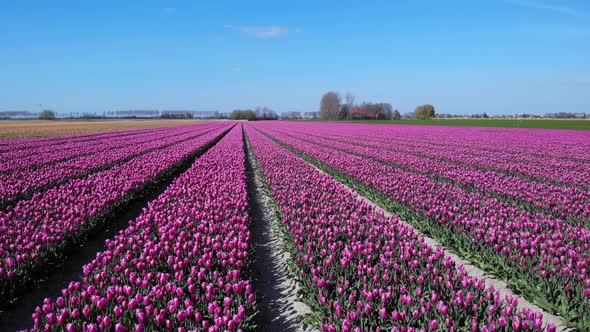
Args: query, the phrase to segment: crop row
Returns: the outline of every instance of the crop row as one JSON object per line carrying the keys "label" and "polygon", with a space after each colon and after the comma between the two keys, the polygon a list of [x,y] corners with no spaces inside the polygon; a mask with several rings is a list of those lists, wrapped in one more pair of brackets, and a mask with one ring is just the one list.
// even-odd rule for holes
{"label": "crop row", "polygon": [[216,130],[162,149],[155,150],[104,171],[92,174],[85,178],[73,180],[62,185],[34,195],[31,199],[22,201],[0,212],[0,294],[11,293],[21,284],[26,281],[35,268],[43,265],[45,261],[59,257],[64,247],[82,237],[91,231],[119,206],[132,199],[145,188],[168,173],[185,160],[211,145],[229,129],[228,125]]}
{"label": "crop row", "polygon": [[[489,151],[481,152],[481,148],[476,147],[468,148],[462,148],[450,142],[449,136],[440,134],[437,140],[438,144],[429,144],[416,137],[407,137],[400,142],[401,140],[377,136],[370,126],[349,128],[355,131],[344,135],[349,140],[364,142],[378,142],[387,145],[396,150],[430,158],[468,165],[486,170],[493,170],[515,176],[528,178],[539,181],[570,186],[575,186],[588,189],[588,185],[590,178],[590,165],[585,162],[576,162],[572,161],[558,162],[540,157],[535,157],[528,155],[528,161],[518,161],[519,158],[514,156],[508,147],[496,152]],[[333,135],[344,129],[328,127],[327,133]],[[560,151],[571,147],[571,143],[558,145]],[[547,151],[554,147],[546,146]],[[426,132],[423,126],[420,131]],[[467,141],[467,136],[461,138]],[[588,152],[582,148],[581,151]],[[533,141],[529,139],[529,144]]]}
{"label": "crop row", "polygon": [[511,204],[458,188],[450,184],[434,181],[423,175],[411,173],[367,159],[306,142],[274,132],[273,137],[310,157],[328,170],[355,186],[399,216],[416,226],[420,230],[438,239],[441,243],[454,249],[484,269],[493,273],[513,287],[521,291],[533,302],[548,310],[561,314],[573,325],[586,329],[590,328],[590,278],[588,274],[588,266],[590,262],[590,231],[580,226],[572,226],[550,216],[529,213]]}
{"label": "crop row", "polygon": [[589,227],[588,220],[590,216],[590,192],[574,187],[563,187],[541,182],[537,182],[512,176],[497,172],[477,169],[460,164],[448,163],[443,161],[429,159],[395,149],[391,143],[380,143],[365,141],[361,144],[351,140],[334,140],[325,135],[306,135],[280,130],[280,132],[311,143],[334,148],[350,153],[387,163],[411,172],[423,174],[435,179],[441,179],[463,187],[513,201],[516,205],[524,205],[533,213],[539,212],[552,214],[557,217],[571,220],[574,224],[581,220]]}
{"label": "crop row", "polygon": [[[521,311],[516,309],[516,299],[508,297],[504,299],[492,288],[486,288],[483,281],[469,276],[462,266],[458,266],[438,248],[434,249],[426,244],[423,239],[394,217],[387,218],[350,192],[330,176],[326,175],[292,153],[280,147],[256,131],[247,128],[247,134],[261,171],[273,197],[280,215],[307,302],[318,317],[321,327],[327,331],[412,331],[416,330],[485,331],[539,331],[545,328],[542,315],[525,309]],[[555,326],[548,326],[550,332]]]}
{"label": "crop row", "polygon": [[409,126],[379,126],[348,124],[344,124],[337,126],[329,126],[319,123],[310,123],[305,125],[306,130],[330,131],[335,134],[343,134],[354,133],[354,136],[360,139],[380,139],[410,144],[418,143],[432,147],[444,147],[448,146],[463,148],[471,155],[494,153],[499,152],[499,156],[505,155],[517,158],[525,158],[534,157],[544,161],[540,163],[566,161],[575,161],[579,164],[590,164],[590,145],[588,141],[588,133],[583,131],[544,130],[534,129],[496,129],[472,127],[459,127]]}
{"label": "crop row", "polygon": [[[473,163],[473,166],[481,168],[491,168],[523,177],[535,178],[534,174],[521,174],[516,167],[505,169],[501,166],[511,162],[520,168],[529,165],[537,165],[541,169],[546,169],[554,173],[573,170],[582,174],[590,172],[590,155],[586,149],[590,148],[583,132],[574,142],[578,142],[579,146],[572,146],[573,142],[558,140],[552,142],[546,138],[535,140],[534,135],[526,135],[526,140],[519,143],[512,142],[519,136],[520,132],[510,132],[505,135],[510,141],[502,143],[500,137],[493,137],[498,140],[490,142],[478,140],[474,142],[469,141],[475,136],[464,136],[446,132],[440,133],[436,131],[434,137],[430,139],[410,136],[393,137],[379,134],[367,127],[359,126],[350,131],[346,131],[339,127],[322,130],[312,129],[316,134],[324,135],[329,134],[331,138],[342,140],[355,140],[356,142],[392,146],[414,154],[445,161],[449,154],[428,156],[429,153],[452,150],[457,157],[475,160],[482,159],[488,161],[486,166]],[[565,151],[575,150],[580,153],[579,157],[584,159],[570,159],[563,156]],[[544,149],[544,154],[535,153],[535,147]],[[538,181],[546,181],[549,175],[537,177]],[[421,126],[419,132],[430,132]],[[311,128],[304,129],[307,133]],[[453,160],[447,160],[451,162],[460,162]],[[394,133],[388,130],[389,135]]]}
{"label": "crop row", "polygon": [[163,148],[206,133],[220,127],[203,125],[190,130],[176,131],[164,132],[133,138],[125,138],[123,142],[116,142],[97,147],[89,146],[87,150],[95,148],[96,152],[34,169],[17,170],[9,174],[0,174],[0,180],[3,184],[0,190],[0,207],[28,196],[34,192],[42,190],[71,179],[84,176],[90,173],[111,167],[117,164],[154,150]]}
{"label": "crop row", "polygon": [[15,139],[0,141],[0,158],[4,158],[4,155],[24,157],[41,153],[50,152],[57,147],[63,148],[67,148],[72,144],[78,144],[84,142],[89,142],[101,139],[115,138],[138,134],[154,132],[163,128],[149,128],[147,129],[131,130],[108,132],[84,134],[39,138]]}
{"label": "crop row", "polygon": [[[114,148],[122,147],[126,145],[128,146],[137,142],[143,142],[149,139],[156,140],[171,137],[177,135],[188,134],[195,130],[199,130],[202,126],[191,126],[191,128],[182,127],[172,128],[165,128],[168,130],[160,130],[147,133],[131,134],[115,137],[104,138],[76,143],[70,143],[66,145],[51,145],[46,148],[47,151],[25,156],[13,155],[19,152],[23,152],[23,150],[8,154],[0,155],[0,173],[7,173],[18,170],[22,171],[35,169],[45,165],[50,165],[61,161],[65,161],[81,157],[87,155],[91,155]],[[219,126],[218,124],[208,126]]]}
{"label": "crop row", "polygon": [[[590,172],[589,152],[583,148],[587,144],[585,134],[579,134],[572,140],[555,139],[551,140],[546,137],[547,132],[543,131],[543,139],[536,139],[535,135],[530,135],[530,132],[520,137],[521,142],[514,142],[515,138],[520,136],[518,132],[504,133],[504,138],[495,136],[493,141],[487,138],[473,140],[473,136],[454,135],[438,134],[427,140],[419,139],[420,145],[433,149],[452,147],[459,153],[471,156],[480,156],[492,157],[502,161],[514,161],[523,163],[538,164],[548,167],[561,168],[574,168]],[[364,129],[367,135],[362,137],[372,141],[392,142],[391,137],[376,135],[361,127],[361,131]],[[406,136],[394,139],[396,144],[411,146],[417,144],[416,137]],[[578,158],[568,158],[566,153],[573,150],[579,152]],[[572,144],[580,144],[572,149]]]}
{"label": "crop row", "polygon": [[246,329],[250,326],[254,303],[252,287],[244,272],[250,241],[247,195],[245,180],[245,159],[241,126],[236,126],[218,143],[199,158],[154,201],[150,202],[139,217],[129,223],[129,227],[107,242],[107,250],[98,253],[95,260],[84,266],[82,282],[71,282],[57,299],[47,299],[33,312],[34,330],[98,331],[103,330],[125,331],[186,330],[231,331]]}

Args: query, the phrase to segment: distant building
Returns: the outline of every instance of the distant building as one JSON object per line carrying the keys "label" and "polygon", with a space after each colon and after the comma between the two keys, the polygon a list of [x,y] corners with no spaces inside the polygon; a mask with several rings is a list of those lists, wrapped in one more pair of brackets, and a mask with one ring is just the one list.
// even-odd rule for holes
{"label": "distant building", "polygon": [[188,110],[164,110],[160,111],[160,116],[180,117],[185,116],[188,114],[192,115],[193,118],[207,119],[214,119],[219,118],[219,112],[217,111],[208,111]]}
{"label": "distant building", "polygon": [[151,118],[163,117],[168,118],[185,118],[189,117],[194,118],[199,118],[203,119],[208,118],[220,118],[220,112],[216,111],[188,110],[114,110],[105,112],[107,117],[128,117]]}
{"label": "distant building", "polygon": [[302,117],[301,112],[283,112],[282,114],[282,118],[289,119],[302,119]]}
{"label": "distant building", "polygon": [[0,111],[0,119],[29,119],[38,118],[38,113],[34,112],[26,111]]}
{"label": "distant building", "polygon": [[304,112],[303,114],[303,118],[306,119],[320,119],[319,112]]}
{"label": "distant building", "polygon": [[107,111],[106,114],[107,117],[157,117],[161,114],[159,110],[114,110],[112,111]]}

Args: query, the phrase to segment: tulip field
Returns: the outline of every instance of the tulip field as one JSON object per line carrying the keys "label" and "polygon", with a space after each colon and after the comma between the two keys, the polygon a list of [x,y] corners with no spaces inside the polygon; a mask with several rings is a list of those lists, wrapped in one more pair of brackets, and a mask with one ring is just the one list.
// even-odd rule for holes
{"label": "tulip field", "polygon": [[[298,286],[295,295],[307,311],[293,311],[293,321],[279,330],[305,331],[590,331],[590,132],[553,130],[271,121],[222,121],[187,125],[39,138],[0,140],[0,331],[269,331],[266,320],[278,315],[262,299],[281,303],[282,292],[272,292],[271,277],[254,274],[260,264],[276,264],[260,257],[256,223],[264,223],[282,244],[272,248],[286,257],[285,272]],[[53,282],[48,266],[74,264],[77,249],[87,246],[92,237],[121,224],[64,282]],[[263,207],[271,221],[252,212]],[[278,308],[287,312],[289,302]]]}

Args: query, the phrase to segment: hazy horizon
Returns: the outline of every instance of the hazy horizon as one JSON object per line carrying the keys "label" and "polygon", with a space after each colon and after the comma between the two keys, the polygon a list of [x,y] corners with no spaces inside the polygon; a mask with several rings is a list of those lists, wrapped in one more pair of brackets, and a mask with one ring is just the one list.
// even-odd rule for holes
{"label": "hazy horizon", "polygon": [[234,109],[267,106],[279,112],[318,111],[321,95],[327,91],[352,92],[358,102],[389,102],[402,113],[410,112],[418,104],[433,103],[438,113],[467,114],[486,112],[490,115],[522,113],[590,112],[590,6],[586,1],[529,0],[444,1],[423,1],[367,2],[239,2],[148,1],[139,3],[104,1],[97,5],[73,1],[52,1],[4,2],[0,4],[0,74],[0,110],[39,110],[38,103],[61,113],[78,112],[100,112],[117,109],[193,109],[229,112]]}

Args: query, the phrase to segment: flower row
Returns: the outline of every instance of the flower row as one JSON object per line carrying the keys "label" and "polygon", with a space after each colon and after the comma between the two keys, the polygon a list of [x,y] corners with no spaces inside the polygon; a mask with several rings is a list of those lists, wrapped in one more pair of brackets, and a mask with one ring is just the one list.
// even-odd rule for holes
{"label": "flower row", "polygon": [[485,269],[495,273],[509,284],[521,290],[533,301],[572,320],[574,324],[588,327],[590,323],[590,278],[588,271],[590,260],[590,231],[580,225],[572,226],[552,217],[541,214],[532,214],[515,206],[480,194],[466,191],[450,184],[437,182],[423,175],[411,173],[364,158],[299,140],[273,131],[272,136],[284,143],[314,158],[359,184],[364,186],[378,199],[382,199],[384,204],[402,214],[404,218],[426,233],[431,234],[442,243],[455,249]]}
{"label": "flower row", "polygon": [[[278,208],[285,230],[289,234],[292,258],[296,264],[299,276],[309,304],[319,316],[322,329],[328,331],[413,331],[417,330],[480,331],[540,331],[545,328],[542,315],[526,309],[521,311],[516,308],[517,300],[511,297],[503,298],[492,288],[486,288],[483,281],[469,276],[462,266],[458,266],[438,248],[434,249],[395,217],[387,218],[350,192],[328,175],[320,172],[300,158],[277,145],[253,129],[248,129],[247,134],[260,167]],[[551,324],[548,329],[555,330]]]}
{"label": "flower row", "polygon": [[50,154],[57,149],[68,149],[84,143],[89,144],[95,141],[122,138],[128,136],[132,136],[157,132],[163,128],[149,128],[151,129],[132,130],[112,132],[94,133],[90,134],[39,138],[34,138],[15,140],[7,140],[5,145],[0,146],[0,161],[4,161],[17,158],[22,158],[31,156],[42,153]]}
{"label": "flower row", "polygon": [[212,143],[229,129],[229,124],[221,128],[189,140],[184,141],[166,148],[150,152],[102,172],[94,173],[85,178],[72,180],[65,184],[34,195],[31,199],[22,201],[0,212],[0,293],[11,292],[22,283],[31,272],[47,260],[60,255],[63,248],[83,234],[91,231],[112,211],[132,198],[150,183],[157,180],[184,160]]}
{"label": "flower row", "polygon": [[220,127],[218,126],[201,125],[190,129],[185,128],[181,131],[172,130],[168,132],[163,131],[156,134],[146,135],[134,138],[124,138],[118,141],[96,147],[90,146],[85,147],[85,150],[94,151],[90,154],[77,156],[63,161],[33,169],[18,170],[11,173],[0,175],[0,182],[4,183],[0,189],[0,206],[4,206],[21,198],[67,180],[83,176],[94,171],[101,170],[154,150],[163,148],[198,136]]}
{"label": "flower row", "polygon": [[[70,143],[54,146],[52,145],[45,148],[47,151],[24,156],[13,156],[8,154],[4,155],[0,164],[0,173],[8,173],[16,171],[22,171],[33,170],[43,166],[51,165],[56,163],[79,158],[88,155],[94,155],[106,151],[131,145],[150,141],[151,140],[155,141],[179,135],[188,134],[199,129],[203,126],[191,126],[190,128],[180,127],[162,129],[148,133],[132,134],[117,137],[100,139],[75,143]],[[31,151],[29,150],[20,150],[13,153]]]}
{"label": "flower row", "polygon": [[463,165],[420,157],[414,154],[395,149],[395,145],[389,142],[374,142],[366,141],[359,143],[353,140],[339,140],[331,138],[328,134],[308,134],[288,132],[279,129],[279,132],[313,143],[338,149],[391,164],[409,171],[426,175],[432,178],[440,178],[462,186],[472,188],[483,193],[503,197],[513,201],[518,205],[524,203],[534,209],[530,212],[538,212],[550,213],[557,217],[567,219],[573,222],[580,221],[588,222],[590,215],[590,192],[574,187],[566,187],[510,176],[499,172],[482,170]]}
{"label": "flower row", "polygon": [[[540,131],[547,136],[542,138],[528,131],[526,136],[518,132],[511,131],[503,137],[493,136],[488,139],[492,142],[483,143],[483,139],[488,137],[485,131],[462,128],[454,133],[444,129],[419,126],[411,131],[405,131],[397,126],[377,126],[385,128],[382,135],[377,134],[380,130],[371,125],[360,126],[356,125],[340,126],[331,126],[324,124],[326,132],[333,136],[343,134],[349,140],[365,142],[386,142],[390,147],[399,151],[417,154],[430,158],[439,159],[467,165],[488,170],[493,170],[520,177],[526,177],[540,181],[571,186],[576,186],[588,189],[590,181],[590,144],[590,135],[586,132],[581,132],[574,135],[561,132],[561,136],[568,137],[572,140],[567,141],[551,135],[551,131]],[[569,150],[578,151],[577,158],[583,158],[573,161],[542,157],[538,157],[522,152],[516,157],[511,149],[515,146],[527,146],[532,150],[536,143],[544,147],[546,153],[557,152],[565,156]],[[501,146],[500,151],[496,151],[484,148],[484,146]],[[316,130],[319,125],[306,125],[304,131],[311,129]],[[428,142],[425,137],[429,138],[432,142]],[[474,141],[478,144],[466,142]]]}
{"label": "flower row", "polygon": [[245,159],[241,127],[237,125],[218,143],[199,158],[133,221],[112,240],[107,240],[107,250],[98,253],[95,259],[83,267],[84,276],[82,282],[71,282],[59,298],[46,300],[32,314],[35,330],[97,331],[102,330],[127,331],[186,330],[233,331],[247,328],[253,313],[254,295],[249,280],[245,277],[244,270],[249,247],[247,193],[245,181]]}

